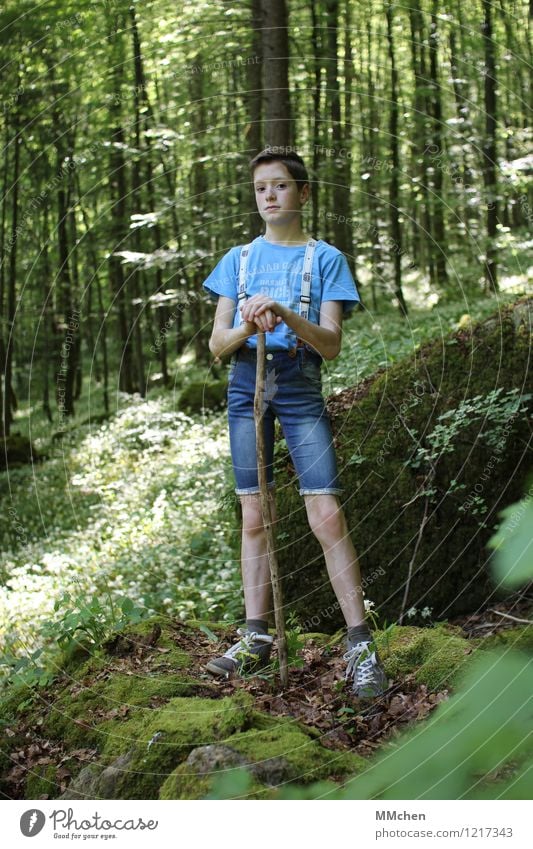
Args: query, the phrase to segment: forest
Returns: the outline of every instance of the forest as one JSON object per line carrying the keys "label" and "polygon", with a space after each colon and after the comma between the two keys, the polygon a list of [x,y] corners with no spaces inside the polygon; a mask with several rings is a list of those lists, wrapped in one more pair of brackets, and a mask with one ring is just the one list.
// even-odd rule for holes
{"label": "forest", "polygon": [[[306,0],[177,0],[5,0],[0,10],[0,186],[0,793],[4,799],[529,799],[533,788],[533,600],[531,436],[533,389],[531,370],[533,175],[532,121],[533,6],[524,0]],[[240,506],[234,490],[227,426],[228,358],[214,357],[209,347],[215,307],[202,284],[223,255],[265,232],[254,198],[249,161],[262,150],[299,153],[310,173],[310,200],[302,218],[306,231],[343,252],[360,294],[359,307],[344,321],[342,353],[322,366],[323,389],[345,487],[342,503],[362,567],[364,595],[391,688],[376,704],[357,706],[343,687],[340,657],[344,623],[316,539],[309,532],[287,443],[277,430],[274,463],[277,486],[276,546],[282,575],[291,689],[280,690],[279,664],[242,681],[213,682],[202,670],[207,658],[228,645],[244,611],[240,571]],[[477,730],[468,736],[461,723],[466,714]],[[509,692],[517,710],[508,717]]]}

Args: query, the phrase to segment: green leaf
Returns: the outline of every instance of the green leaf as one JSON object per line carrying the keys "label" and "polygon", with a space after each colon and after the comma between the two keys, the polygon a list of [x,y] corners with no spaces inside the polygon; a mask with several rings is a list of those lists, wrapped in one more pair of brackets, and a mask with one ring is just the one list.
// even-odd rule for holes
{"label": "green leaf", "polygon": [[529,494],[525,499],[509,506],[500,514],[504,520],[501,526],[491,539],[489,545],[496,550],[494,558],[494,572],[497,579],[505,585],[511,587],[523,584],[530,580],[533,576],[533,499]]}
{"label": "green leaf", "polygon": [[216,642],[218,642],[218,637],[211,631],[207,625],[203,624],[199,626],[199,630],[201,630],[207,636],[209,640]]}
{"label": "green leaf", "polygon": [[129,598],[125,598],[121,600],[120,606],[122,611],[126,614],[130,613],[133,611],[134,607],[133,601]]}

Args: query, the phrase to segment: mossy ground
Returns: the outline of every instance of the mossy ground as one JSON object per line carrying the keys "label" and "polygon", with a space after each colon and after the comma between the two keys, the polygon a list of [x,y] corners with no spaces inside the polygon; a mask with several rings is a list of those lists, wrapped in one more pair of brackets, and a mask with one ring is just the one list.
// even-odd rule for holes
{"label": "mossy ground", "polygon": [[[95,656],[58,675],[54,685],[37,691],[15,686],[2,698],[1,762],[2,790],[8,798],[49,798],[190,799],[205,798],[220,775],[216,769],[211,774],[193,769],[186,760],[203,747],[221,746],[233,753],[239,765],[221,770],[222,777],[243,766],[250,778],[242,797],[260,799],[277,798],[277,788],[290,793],[291,785],[327,782],[334,787],[365,769],[368,755],[396,729],[400,730],[429,713],[458,679],[478,648],[488,647],[489,641],[470,641],[461,636],[461,628],[441,623],[431,628],[399,627],[375,635],[391,685],[387,695],[371,705],[354,701],[343,681],[343,633],[300,635],[302,667],[290,669],[290,690],[281,691],[276,675],[214,682],[203,670],[206,659],[220,652],[233,639],[228,627],[207,622],[209,636],[195,623],[185,625],[158,619],[131,628]],[[531,645],[531,626],[502,633],[501,643]]]}

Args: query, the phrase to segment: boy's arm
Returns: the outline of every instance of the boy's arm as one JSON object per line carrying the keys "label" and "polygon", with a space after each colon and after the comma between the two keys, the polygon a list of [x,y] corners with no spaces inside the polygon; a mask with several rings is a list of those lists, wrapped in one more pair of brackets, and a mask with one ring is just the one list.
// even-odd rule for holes
{"label": "boy's arm", "polygon": [[341,301],[323,301],[320,310],[320,325],[303,318],[299,314],[263,295],[255,295],[246,301],[242,310],[243,319],[247,322],[253,321],[269,312],[274,318],[274,322],[265,329],[271,330],[275,327],[276,316],[282,320],[295,332],[297,336],[316,350],[326,360],[333,360],[340,351],[342,339],[342,326],[343,306]]}
{"label": "boy's arm", "polygon": [[257,328],[254,322],[245,321],[238,328],[233,328],[233,322],[236,306],[233,299],[225,296],[220,296],[218,300],[213,327],[209,343],[209,349],[215,357],[228,356],[243,344],[247,338],[256,333]]}

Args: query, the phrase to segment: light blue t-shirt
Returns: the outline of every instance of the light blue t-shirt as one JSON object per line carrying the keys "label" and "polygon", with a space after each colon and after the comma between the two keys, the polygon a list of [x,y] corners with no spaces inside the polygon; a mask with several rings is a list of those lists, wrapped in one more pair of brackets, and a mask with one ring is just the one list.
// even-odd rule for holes
{"label": "light blue t-shirt", "polygon": [[[272,243],[259,236],[252,242],[248,257],[246,292],[248,297],[263,293],[299,314],[303,262],[306,246],[285,246]],[[350,312],[360,299],[346,259],[340,251],[322,240],[318,240],[313,258],[312,277],[308,320],[319,325],[320,307],[323,301],[342,301],[344,315]],[[226,253],[204,282],[203,286],[212,296],[227,296],[237,302],[241,246],[236,246]],[[297,342],[296,333],[282,321],[272,332],[266,333],[266,347],[270,350],[286,350],[294,347]],[[258,343],[255,335],[248,338],[245,344],[254,349]],[[237,327],[240,322],[240,313],[236,308],[233,327]]]}

